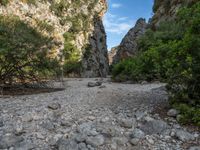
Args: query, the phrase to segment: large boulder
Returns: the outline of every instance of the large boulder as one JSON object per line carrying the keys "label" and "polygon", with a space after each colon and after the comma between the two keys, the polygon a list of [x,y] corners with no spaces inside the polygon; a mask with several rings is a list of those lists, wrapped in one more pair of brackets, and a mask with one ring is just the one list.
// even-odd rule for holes
{"label": "large boulder", "polygon": [[6,149],[12,147],[17,146],[17,144],[19,144],[24,140],[21,136],[17,136],[13,134],[5,134],[7,135],[0,136],[0,149]]}
{"label": "large boulder", "polygon": [[141,125],[140,129],[146,133],[148,135],[157,134],[161,134],[166,130],[169,128],[169,127],[166,122],[165,122],[161,120],[156,120],[152,118],[147,120]]}

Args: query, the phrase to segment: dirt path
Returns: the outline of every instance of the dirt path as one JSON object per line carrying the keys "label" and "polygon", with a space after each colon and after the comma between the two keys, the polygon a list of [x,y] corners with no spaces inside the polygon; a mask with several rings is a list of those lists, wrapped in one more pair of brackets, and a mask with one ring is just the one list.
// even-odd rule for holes
{"label": "dirt path", "polygon": [[87,87],[88,82],[96,82],[98,79],[66,79],[65,84],[66,90],[52,93],[45,93],[36,95],[20,96],[8,98],[0,98],[0,149],[19,150],[27,150],[31,149],[42,150],[56,149],[63,150],[93,150],[97,149],[108,150],[130,150],[146,149],[155,150],[171,150],[186,149],[192,146],[198,146],[199,138],[199,132],[194,132],[190,133],[183,128],[172,118],[167,118],[163,121],[158,114],[151,114],[152,110],[159,105],[167,105],[167,94],[163,88],[164,84],[125,84],[113,83],[106,79],[101,80],[104,84],[99,87]]}

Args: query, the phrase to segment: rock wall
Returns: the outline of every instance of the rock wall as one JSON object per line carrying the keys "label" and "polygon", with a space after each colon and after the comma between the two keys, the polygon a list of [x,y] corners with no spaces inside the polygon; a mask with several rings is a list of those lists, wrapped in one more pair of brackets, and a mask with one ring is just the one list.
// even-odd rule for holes
{"label": "rock wall", "polygon": [[119,62],[121,60],[131,57],[135,55],[137,51],[137,39],[141,37],[145,32],[148,24],[146,23],[145,19],[141,18],[136,22],[136,25],[131,29],[129,31],[125,36],[122,41],[120,45],[119,45],[117,49],[118,49],[116,54],[113,58],[113,62],[114,64]]}
{"label": "rock wall", "polygon": [[108,75],[109,68],[107,48],[106,41],[106,35],[105,31],[101,18],[98,17],[94,19],[94,30],[92,35],[89,39],[90,47],[91,47],[89,52],[88,53],[90,54],[86,54],[83,58],[83,65],[84,71],[82,72],[82,76],[85,77],[98,77],[98,76],[102,77],[106,77],[107,73]]}
{"label": "rock wall", "polygon": [[[33,0],[29,1],[21,0],[11,0],[6,3],[0,2],[0,15],[9,16],[16,16],[26,23],[32,27],[36,28],[40,33],[44,35],[52,38],[51,47],[49,54],[53,57],[59,57],[65,49],[67,52],[69,43],[73,46],[74,52],[69,52],[69,62],[74,61],[78,62],[82,64],[81,71],[80,75],[93,77],[100,76],[106,76],[108,69],[108,61],[106,41],[106,35],[102,23],[102,17],[107,9],[107,4],[105,0],[78,0],[80,1],[72,0],[57,0],[53,1],[49,0]],[[86,49],[87,45],[90,45],[89,50],[91,56],[85,58]],[[97,31],[99,34],[98,36]]]}
{"label": "rock wall", "polygon": [[180,7],[193,4],[196,2],[200,1],[198,0],[183,0],[185,1],[181,0],[154,0],[154,4],[153,8],[154,14],[151,21],[151,25],[154,27],[158,26],[160,22],[165,21],[169,21],[175,19],[177,11],[181,8]]}

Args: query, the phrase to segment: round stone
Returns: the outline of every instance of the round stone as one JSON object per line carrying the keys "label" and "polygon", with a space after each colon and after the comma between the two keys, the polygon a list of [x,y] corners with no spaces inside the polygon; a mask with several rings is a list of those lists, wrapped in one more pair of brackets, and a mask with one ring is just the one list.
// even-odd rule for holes
{"label": "round stone", "polygon": [[177,116],[179,112],[175,109],[170,109],[167,113],[168,116],[172,117],[176,117]]}
{"label": "round stone", "polygon": [[100,146],[104,144],[104,139],[103,135],[96,135],[98,136],[93,136],[95,137],[91,136],[86,139],[86,143],[89,145],[93,146],[94,147]]}
{"label": "round stone", "polygon": [[133,145],[137,145],[138,144],[140,140],[136,138],[134,138],[130,140],[130,143]]}

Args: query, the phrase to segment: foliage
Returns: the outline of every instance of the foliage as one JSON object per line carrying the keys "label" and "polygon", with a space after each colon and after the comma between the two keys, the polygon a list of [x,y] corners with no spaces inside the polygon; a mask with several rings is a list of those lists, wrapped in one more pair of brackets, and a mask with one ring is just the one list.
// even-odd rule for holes
{"label": "foliage", "polygon": [[162,0],[154,0],[153,12],[155,13],[158,9],[160,5],[161,7]]}
{"label": "foliage", "polygon": [[65,40],[63,53],[64,59],[64,65],[63,67],[64,75],[67,75],[71,73],[74,73],[79,75],[81,71],[81,65],[82,67],[80,60],[80,53],[76,46],[73,43],[73,42],[75,39],[76,38],[74,33],[72,32],[70,32],[71,30],[68,33],[67,31],[64,35]]}
{"label": "foliage", "polygon": [[63,68],[65,76],[66,75],[67,75],[71,73],[75,73],[75,74],[79,75],[81,70],[82,65],[81,62],[75,62],[77,61],[72,62],[74,61],[69,62],[68,60],[68,62],[64,64]]}
{"label": "foliage", "polygon": [[65,41],[64,45],[63,56],[65,60],[64,61],[64,67],[63,67],[65,75],[66,75],[73,72],[76,73],[80,73],[81,66],[80,59],[80,53],[79,51],[73,43],[75,39],[75,37],[74,33],[68,32],[67,31],[64,35]]}
{"label": "foliage", "polygon": [[44,30],[48,32],[53,32],[54,31],[54,27],[45,21],[43,20],[44,21],[38,20],[36,19],[37,26],[38,26],[40,30],[44,31]]}
{"label": "foliage", "polygon": [[[195,120],[199,120],[200,116],[198,112],[199,112],[200,102],[200,3],[196,3],[196,4],[190,7],[186,7],[181,9],[177,15],[176,21],[172,22],[163,22],[156,31],[149,29],[143,37],[138,41],[139,49],[140,53],[136,56],[128,60],[125,60],[115,66],[113,70],[113,78],[118,80],[122,77],[124,79],[134,80],[135,81],[146,80],[150,81],[159,79],[168,83],[168,89],[171,96],[171,99],[174,104],[178,103],[182,103],[190,105],[192,112],[197,112],[198,115]],[[189,117],[183,114],[184,118],[194,118],[190,114]],[[198,121],[189,120],[195,123]]]}
{"label": "foliage", "polygon": [[75,45],[74,46],[73,42],[75,39],[75,37],[73,33],[68,32],[67,31],[64,35],[65,40],[63,54],[65,59],[71,61],[75,61],[79,59],[80,58],[79,56],[79,52]]}
{"label": "foliage", "polygon": [[171,1],[169,0],[161,1],[163,0],[154,0],[153,12],[155,13],[158,9],[159,7],[163,5],[166,11],[168,11],[170,7]]}
{"label": "foliage", "polygon": [[[38,1],[34,0],[19,0],[25,3],[36,5],[36,2]],[[5,6],[11,1],[13,0],[0,0],[0,4]],[[42,0],[45,1],[47,0]]]}
{"label": "foliage", "polygon": [[60,17],[61,16],[65,13],[63,12],[68,9],[69,5],[65,0],[62,0],[59,2],[54,1],[51,5],[51,7],[50,7],[52,11],[54,11],[55,14]]}
{"label": "foliage", "polygon": [[200,127],[200,108],[196,107],[191,107],[193,106],[188,105],[181,103],[183,104],[177,104],[173,106],[178,110],[179,110],[180,114],[182,114],[178,117],[178,121],[182,123],[182,124],[193,123]]}
{"label": "foliage", "polygon": [[36,5],[36,0],[20,0],[23,2],[30,4]]}
{"label": "foliage", "polygon": [[[172,66],[176,64],[176,59],[172,60],[174,61],[169,60],[173,57],[177,57],[172,55],[174,55],[174,49],[175,49],[180,45],[178,41],[183,34],[181,29],[172,22],[167,23],[167,22],[160,24],[160,26],[155,33],[154,31],[153,31],[149,29],[146,33],[142,38],[138,40],[138,46],[140,53],[132,59],[126,60],[116,65],[113,70],[113,74],[114,78],[119,74],[125,74],[131,78],[128,79],[136,81],[145,80],[146,80],[150,81],[155,79],[166,80],[168,76],[172,69],[173,71],[174,66]],[[179,30],[177,31],[176,29],[180,29],[180,32]],[[165,57],[168,55],[170,57]]]}
{"label": "foliage", "polygon": [[0,80],[3,85],[7,83],[11,84],[15,81],[20,82],[36,81],[40,79],[48,76],[53,75],[54,71],[51,65],[58,66],[57,61],[52,59],[48,58],[48,50],[44,47],[52,40],[43,36],[34,29],[23,22],[17,17],[13,16],[0,16]]}
{"label": "foliage", "polygon": [[91,56],[91,52],[92,48],[91,44],[86,44],[85,48],[84,46],[85,51],[84,54],[84,58],[87,59]]}
{"label": "foliage", "polygon": [[9,0],[0,0],[0,4],[5,6],[6,5],[9,3]]}
{"label": "foliage", "polygon": [[[85,36],[87,39],[86,34],[88,31],[89,27],[89,23],[90,21],[87,15],[86,15],[80,11],[79,13],[75,12],[73,16],[66,16],[64,12],[69,8],[69,4],[67,1],[63,0],[59,1],[61,2],[55,2],[51,5],[51,9],[57,16],[61,17],[60,23],[63,25],[70,22],[71,23],[71,27],[70,28],[64,35],[65,40],[64,44],[63,55],[64,63],[63,67],[64,75],[69,75],[67,74],[73,73],[80,74],[82,68],[81,61],[81,54],[80,50],[76,47],[75,43],[76,39],[76,35],[80,33],[81,31]],[[70,4],[73,9],[72,8],[72,13],[78,9],[83,5],[84,1],[77,1],[73,0],[71,4]],[[85,56],[87,57],[90,52],[86,44],[85,52],[86,51],[84,55]],[[88,0],[89,5],[95,4],[94,3],[92,0],[89,4],[89,1]],[[96,4],[96,0],[95,1]]]}

